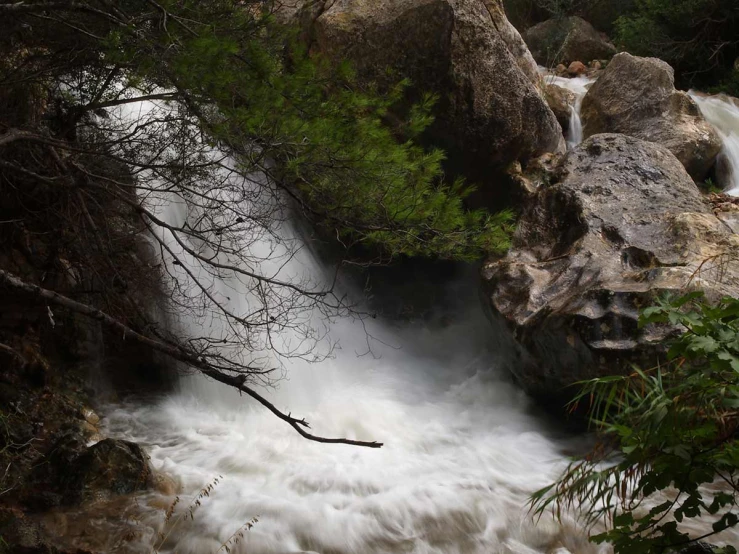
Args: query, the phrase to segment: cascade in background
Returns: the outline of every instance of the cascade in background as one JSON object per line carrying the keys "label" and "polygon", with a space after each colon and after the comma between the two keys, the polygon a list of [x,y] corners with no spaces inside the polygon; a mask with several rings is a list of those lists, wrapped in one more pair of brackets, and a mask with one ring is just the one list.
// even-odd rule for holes
{"label": "cascade in background", "polygon": [[739,196],[739,107],[737,99],[722,94],[709,96],[690,90],[690,95],[697,104],[706,120],[718,130],[723,142],[723,147],[717,162],[719,170],[719,183],[727,194],[734,196]]}
{"label": "cascade in background", "polygon": [[[697,104],[706,120],[717,129],[723,142],[722,150],[717,161],[719,183],[727,194],[734,196],[739,196],[739,100],[723,94],[713,95],[708,95],[695,91],[689,91],[690,96]],[[570,106],[571,112],[570,124],[566,134],[566,138],[568,149],[572,149],[583,141],[583,128],[581,118],[581,110],[583,98],[596,78],[585,76],[572,78],[562,77],[552,74],[550,70],[540,67],[540,71],[547,84],[553,84],[571,91],[575,96],[575,102]]]}

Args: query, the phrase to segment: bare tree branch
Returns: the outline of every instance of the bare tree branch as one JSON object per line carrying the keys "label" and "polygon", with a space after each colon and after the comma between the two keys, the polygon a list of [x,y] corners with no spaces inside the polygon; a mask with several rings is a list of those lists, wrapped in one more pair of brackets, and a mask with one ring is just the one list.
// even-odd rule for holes
{"label": "bare tree branch", "polygon": [[175,359],[198,369],[204,374],[220,382],[233,387],[250,396],[292,427],[303,437],[316,442],[342,444],[375,448],[381,447],[382,443],[371,441],[360,441],[342,438],[325,438],[307,432],[303,429],[311,426],[303,419],[299,419],[281,411],[266,399],[244,384],[247,379],[246,375],[230,376],[214,368],[204,361],[202,357],[189,352],[182,346],[145,336],[98,309],[79,302],[53,291],[26,282],[4,270],[0,270],[0,283],[12,289],[41,299],[98,321],[111,328],[123,333],[124,337],[133,339]]}

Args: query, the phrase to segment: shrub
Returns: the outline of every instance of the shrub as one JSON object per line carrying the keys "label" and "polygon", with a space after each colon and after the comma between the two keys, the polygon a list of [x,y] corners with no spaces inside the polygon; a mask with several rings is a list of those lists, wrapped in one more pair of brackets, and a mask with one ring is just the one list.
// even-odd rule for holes
{"label": "shrub", "polygon": [[[640,324],[669,324],[683,327],[684,333],[670,343],[665,364],[648,370],[635,368],[631,375],[599,378],[584,383],[576,402],[591,400],[590,412],[600,440],[592,453],[585,459],[573,462],[558,483],[536,492],[533,503],[539,514],[552,505],[558,512],[564,508],[580,508],[587,523],[604,522],[606,530],[590,537],[595,543],[611,542],[617,554],[640,554],[668,552],[672,548],[685,546],[734,526],[739,522],[738,492],[739,458],[739,299],[725,297],[716,306],[707,303],[699,292],[674,299],[666,299],[643,311]],[[712,521],[703,537],[690,536],[683,522],[699,517]],[[736,553],[735,547],[727,546],[721,552]]]}

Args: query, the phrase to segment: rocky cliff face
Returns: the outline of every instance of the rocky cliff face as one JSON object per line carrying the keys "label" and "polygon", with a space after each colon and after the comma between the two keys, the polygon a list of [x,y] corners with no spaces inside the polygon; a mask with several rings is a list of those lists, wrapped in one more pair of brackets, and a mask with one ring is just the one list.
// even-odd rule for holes
{"label": "rocky cliff face", "polygon": [[630,362],[650,363],[659,349],[659,341],[679,330],[671,328],[637,327],[639,310],[661,293],[691,287],[703,288],[710,297],[739,294],[739,263],[731,254],[739,245],[739,236],[734,232],[736,212],[714,212],[676,157],[666,147],[623,135],[603,134],[591,137],[561,160],[551,172],[541,175],[539,185],[521,217],[512,248],[505,259],[487,262],[483,273],[487,300],[494,316],[506,320],[527,355],[517,369],[518,379],[528,391],[542,398],[555,399],[558,391],[577,381],[624,370]]}
{"label": "rocky cliff face", "polygon": [[305,1],[281,14],[284,19],[300,22],[313,50],[321,52],[336,60],[347,59],[353,63],[362,79],[386,85],[405,75],[412,80],[412,97],[427,91],[438,95],[437,121],[431,130],[433,140],[446,148],[461,167],[477,166],[483,168],[503,166],[515,160],[524,160],[558,148],[562,139],[562,130],[542,96],[540,78],[534,61],[519,34],[507,20],[500,0],[326,0],[318,2]]}

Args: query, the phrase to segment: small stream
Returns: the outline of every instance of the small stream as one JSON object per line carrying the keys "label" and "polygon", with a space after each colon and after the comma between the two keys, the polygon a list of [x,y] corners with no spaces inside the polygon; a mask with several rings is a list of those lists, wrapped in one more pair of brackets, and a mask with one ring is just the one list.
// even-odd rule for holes
{"label": "small stream", "polygon": [[587,76],[573,77],[574,78],[561,77],[550,73],[549,70],[539,67],[540,70],[547,84],[553,84],[570,91],[575,95],[575,102],[570,106],[571,114],[569,127],[565,132],[565,136],[568,149],[572,149],[581,143],[583,139],[583,127],[580,112],[581,114],[582,101],[593,82],[595,82],[595,78]]}

